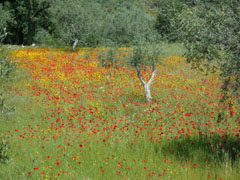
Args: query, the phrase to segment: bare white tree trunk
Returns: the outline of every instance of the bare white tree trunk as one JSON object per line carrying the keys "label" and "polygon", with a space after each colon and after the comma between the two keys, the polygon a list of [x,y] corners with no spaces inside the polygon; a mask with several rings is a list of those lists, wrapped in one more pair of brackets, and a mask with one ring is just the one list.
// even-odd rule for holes
{"label": "bare white tree trunk", "polygon": [[3,31],[0,31],[0,48],[1,46],[3,41],[6,37],[7,35],[6,28],[4,28]]}
{"label": "bare white tree trunk", "polygon": [[144,87],[146,99],[147,101],[151,101],[152,99],[150,90],[150,86],[147,84],[146,83]]}
{"label": "bare white tree trunk", "polygon": [[76,51],[75,50],[79,40],[76,38],[74,41],[72,48],[72,51]]}
{"label": "bare white tree trunk", "polygon": [[146,99],[147,101],[151,101],[152,100],[150,88],[152,82],[156,73],[156,65],[154,62],[152,65],[152,70],[153,68],[151,76],[148,82],[146,83],[143,78],[141,74],[141,70],[140,70],[139,66],[136,66],[138,76],[144,88],[145,92]]}

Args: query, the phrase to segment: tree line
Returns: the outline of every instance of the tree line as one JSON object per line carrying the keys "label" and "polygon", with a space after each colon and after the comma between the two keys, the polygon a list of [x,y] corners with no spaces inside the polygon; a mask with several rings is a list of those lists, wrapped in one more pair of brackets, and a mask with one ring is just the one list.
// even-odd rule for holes
{"label": "tree line", "polygon": [[136,44],[140,41],[156,41],[158,34],[154,27],[156,18],[149,13],[143,2],[132,0],[128,1],[120,0],[108,0],[110,1],[102,0],[18,0],[14,1],[6,0],[0,4],[0,15],[1,13],[0,26],[1,30],[6,27],[8,35],[4,41],[6,44],[30,45],[34,43],[54,46],[69,45],[94,47],[99,46],[124,45],[125,46]]}

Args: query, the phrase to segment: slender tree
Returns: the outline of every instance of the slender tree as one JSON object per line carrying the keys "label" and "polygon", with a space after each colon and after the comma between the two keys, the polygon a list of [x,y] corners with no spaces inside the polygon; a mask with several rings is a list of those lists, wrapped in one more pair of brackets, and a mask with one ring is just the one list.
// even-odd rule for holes
{"label": "slender tree", "polygon": [[[145,47],[141,46],[138,46],[133,49],[132,57],[131,55],[130,61],[131,65],[135,67],[137,74],[138,77],[144,89],[145,93],[146,101],[151,101],[152,99],[151,92],[150,88],[156,74],[157,68],[156,70],[156,65],[159,59],[159,50],[156,48]],[[143,77],[141,72],[143,68],[147,68],[145,67],[150,65],[152,67],[152,71],[149,80],[145,81]]]}

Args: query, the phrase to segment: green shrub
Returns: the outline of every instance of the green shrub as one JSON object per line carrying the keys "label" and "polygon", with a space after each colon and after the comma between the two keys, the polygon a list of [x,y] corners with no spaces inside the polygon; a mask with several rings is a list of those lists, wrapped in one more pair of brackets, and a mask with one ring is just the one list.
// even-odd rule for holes
{"label": "green shrub", "polygon": [[0,162],[4,163],[8,163],[8,162],[12,160],[10,159],[8,154],[9,150],[9,146],[7,142],[5,140],[2,140],[1,144],[0,142]]}
{"label": "green shrub", "polygon": [[38,45],[45,46],[58,47],[62,45],[63,45],[63,41],[62,43],[61,40],[56,38],[46,30],[42,28],[39,28],[36,33],[34,37],[34,42]]}

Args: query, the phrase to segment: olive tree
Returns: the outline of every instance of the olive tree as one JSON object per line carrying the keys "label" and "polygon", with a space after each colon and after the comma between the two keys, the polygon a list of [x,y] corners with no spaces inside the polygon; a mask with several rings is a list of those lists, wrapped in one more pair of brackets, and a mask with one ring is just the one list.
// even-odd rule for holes
{"label": "olive tree", "polygon": [[187,49],[187,60],[192,63],[195,68],[203,70],[213,71],[217,68],[221,71],[220,76],[223,81],[222,89],[224,94],[222,101],[227,102],[229,97],[232,96],[239,97],[240,93],[240,22],[240,10],[239,1],[235,0],[215,0],[213,1],[207,1],[187,9],[180,14],[176,20],[176,26],[181,37]]}
{"label": "olive tree", "polygon": [[[159,59],[160,55],[159,53],[160,53],[159,49],[155,46],[155,47],[144,46],[138,45],[138,46],[133,48],[133,51],[131,56],[130,57],[130,62],[133,67],[135,67],[137,74],[138,77],[144,89],[145,93],[146,101],[151,101],[152,99],[151,92],[150,88],[156,74],[157,69],[156,68],[157,63]],[[151,66],[152,68],[152,70],[150,78],[148,80],[144,80],[141,71],[147,67],[145,66]]]}
{"label": "olive tree", "polygon": [[55,2],[51,10],[52,14],[56,19],[57,29],[57,33],[60,38],[64,42],[68,45],[72,45],[73,52],[79,43],[82,46],[95,46],[98,42],[97,32],[100,28],[98,27],[101,26],[101,17],[103,17],[101,9],[97,3],[88,3],[82,0],[60,0]]}

